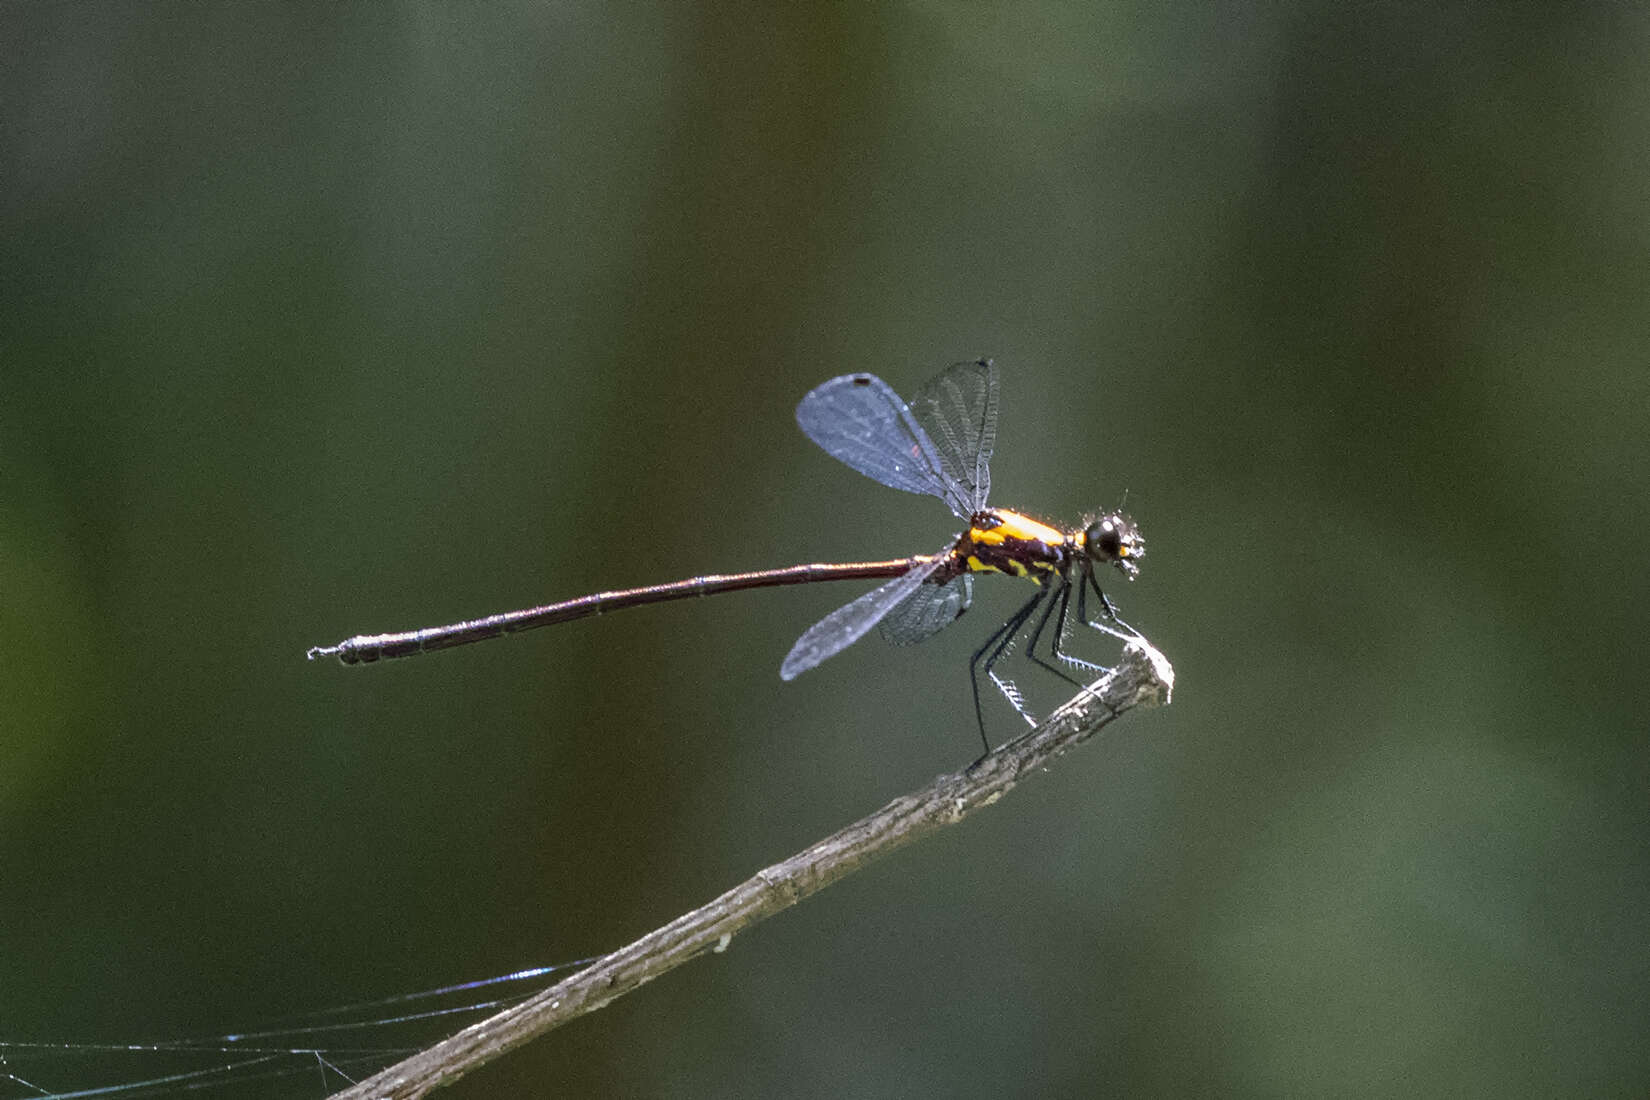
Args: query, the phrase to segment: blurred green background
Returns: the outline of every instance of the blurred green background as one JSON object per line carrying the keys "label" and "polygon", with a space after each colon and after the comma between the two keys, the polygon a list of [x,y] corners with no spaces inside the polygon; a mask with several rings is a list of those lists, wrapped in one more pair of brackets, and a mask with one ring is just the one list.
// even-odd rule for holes
{"label": "blurred green background", "polygon": [[[953,359],[996,356],[1003,393],[994,500],[1064,522],[1127,497],[1151,554],[1118,603],[1178,667],[1175,705],[1136,714],[983,817],[868,870],[701,961],[467,1079],[451,1096],[1644,1095],[1650,1085],[1646,649],[1650,385],[1650,21],[1640,7],[901,5],[844,9],[582,4],[461,6],[8,5],[0,15],[0,226],[0,1039],[81,1040],[220,1032],[295,1012],[601,952],[631,939],[974,753],[965,655],[1023,593],[988,580],[969,618],[921,648],[890,650],[873,637],[788,686],[776,669],[797,633],[865,586],[823,586],[656,607],[403,663],[356,669],[304,661],[306,646],[696,573],[931,551],[957,526],[938,503],[886,490],[829,460],[794,429],[793,403],[827,376],[871,369],[906,393]],[[11,1066],[49,1089],[107,1084],[76,1065]],[[262,1086],[272,1095],[320,1096],[314,1073]],[[1022,676],[1044,710],[1065,693]]]}

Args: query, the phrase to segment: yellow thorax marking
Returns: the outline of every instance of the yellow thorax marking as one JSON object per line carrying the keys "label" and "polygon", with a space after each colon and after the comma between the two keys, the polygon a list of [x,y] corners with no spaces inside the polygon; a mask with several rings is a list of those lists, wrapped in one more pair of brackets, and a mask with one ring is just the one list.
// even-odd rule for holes
{"label": "yellow thorax marking", "polygon": [[973,541],[986,545],[1000,545],[1009,539],[1025,541],[1040,541],[1051,546],[1061,545],[1065,539],[1065,532],[1013,511],[1000,510],[995,513],[1003,522],[989,529],[974,529]]}
{"label": "yellow thorax marking", "polygon": [[[1000,521],[992,527],[976,526],[969,530],[969,541],[980,548],[994,548],[1003,546],[1011,541],[1044,545],[1054,549],[1065,542],[1065,533],[1031,518],[1012,511],[998,510],[992,514]],[[1029,569],[1026,562],[1011,558],[1000,563],[988,563],[976,554],[969,554],[965,560],[968,567],[973,572],[1002,572],[1041,583],[1041,578],[1032,574],[1032,569],[1042,572],[1052,572],[1056,567],[1052,562],[1038,559],[1031,560]]]}
{"label": "yellow thorax marking", "polygon": [[[979,558],[971,555],[966,559],[969,569],[974,572],[1006,572],[995,565],[988,565]],[[1008,574],[1020,577],[1028,577],[1028,571],[1024,563],[1016,560],[1006,562]],[[1038,567],[1042,569],[1052,568],[1045,563],[1037,562]],[[1035,582],[1040,583],[1040,578],[1031,578]]]}

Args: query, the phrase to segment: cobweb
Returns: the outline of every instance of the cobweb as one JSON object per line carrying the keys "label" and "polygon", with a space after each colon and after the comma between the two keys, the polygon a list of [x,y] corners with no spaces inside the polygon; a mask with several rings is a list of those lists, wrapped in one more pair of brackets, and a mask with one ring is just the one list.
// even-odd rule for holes
{"label": "cobweb", "polygon": [[560,964],[528,967],[502,975],[325,1008],[307,1014],[273,1019],[248,1029],[184,1038],[84,1041],[0,1039],[0,1100],[35,1100],[104,1097],[114,1100],[161,1097],[211,1097],[313,1100],[340,1090],[484,1016],[525,1001],[568,974],[597,960],[593,957]]}

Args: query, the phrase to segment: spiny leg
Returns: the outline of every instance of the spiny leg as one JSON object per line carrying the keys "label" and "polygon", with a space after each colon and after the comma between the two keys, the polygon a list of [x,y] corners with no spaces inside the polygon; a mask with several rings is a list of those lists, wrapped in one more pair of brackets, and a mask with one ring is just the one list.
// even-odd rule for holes
{"label": "spiny leg", "polygon": [[[1086,602],[1087,587],[1081,581],[1078,585],[1078,599],[1077,616],[1084,624],[1107,633],[1127,640],[1127,636],[1105,623],[1093,620],[1088,617]],[[1085,570],[1085,581],[1088,586],[1092,586],[1102,602],[1109,617],[1115,622],[1126,627],[1138,638],[1139,634],[1117,617],[1114,609],[1096,581],[1091,568]],[[1117,714],[1116,710],[1107,705],[1114,718]]]}
{"label": "spiny leg", "polygon": [[999,643],[993,653],[986,657],[983,666],[988,676],[1003,696],[1020,715],[1031,725],[1035,725],[1036,717],[1029,710],[1023,693],[1014,681],[995,673],[996,664],[1011,653],[1030,613],[1019,617],[1013,624],[1011,629]]}
{"label": "spiny leg", "polygon": [[[1089,568],[1085,572],[1085,580],[1088,585],[1100,599],[1106,615],[1116,626],[1088,618],[1085,602],[1080,599],[1079,608],[1079,616],[1086,625],[1126,641],[1131,641],[1140,637],[1139,632],[1125,622],[1116,614],[1115,609],[1098,584],[1093,569]],[[1129,633],[1120,632],[1116,627],[1121,627]]]}
{"label": "spiny leg", "polygon": [[977,674],[977,667],[981,657],[998,644],[999,640],[1015,626],[1015,619],[1021,613],[1016,611],[1016,616],[1011,618],[990,635],[982,646],[974,652],[969,663],[969,670],[978,726],[980,730],[986,753],[990,751],[989,739],[986,737],[982,703],[980,695]]}
{"label": "spiny leg", "polygon": [[1044,595],[1044,591],[1040,589],[1009,618],[971,657],[970,668],[971,680],[974,685],[977,716],[981,716],[983,738],[984,733],[976,670],[982,667],[1018,712],[1025,716],[1024,703],[1016,687],[996,676],[991,668],[1013,645],[1016,635]]}
{"label": "spiny leg", "polygon": [[1026,649],[1027,656],[1037,665],[1053,673],[1074,686],[1082,687],[1083,683],[1037,653],[1037,647],[1053,612],[1058,608],[1057,626],[1050,649],[1051,655],[1080,667],[1089,664],[1069,657],[1060,650],[1061,637],[1067,628],[1066,622],[1071,590],[1070,582],[1063,575],[1054,583],[1058,585],[1058,597],[1053,596],[1054,584],[1050,589],[1050,597],[1029,639]]}
{"label": "spiny leg", "polygon": [[977,718],[986,751],[990,751],[989,740],[986,736],[977,672],[983,667],[999,690],[1021,716],[1034,723],[1026,711],[1023,699],[1014,685],[999,678],[992,669],[994,665],[1012,643],[1014,638],[1045,593],[1041,588],[998,629],[987,640],[971,657],[969,667]]}
{"label": "spiny leg", "polygon": [[[1091,676],[1109,667],[1068,654],[1062,647],[1069,633],[1069,619],[1070,603],[1073,585],[1068,584],[1062,592],[1056,630],[1053,636],[1050,648],[1051,655],[1058,660]],[[1076,586],[1078,597],[1078,615],[1080,619],[1084,618],[1084,589],[1080,582]],[[1086,686],[1068,676],[1068,680],[1081,686]]]}

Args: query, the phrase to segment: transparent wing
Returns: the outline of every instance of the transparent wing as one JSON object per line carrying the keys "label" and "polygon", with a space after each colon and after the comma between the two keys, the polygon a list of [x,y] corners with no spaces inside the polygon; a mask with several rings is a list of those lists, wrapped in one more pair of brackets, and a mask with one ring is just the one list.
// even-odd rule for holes
{"label": "transparent wing", "polygon": [[969,502],[969,515],[985,508],[990,489],[989,464],[994,448],[998,407],[998,384],[992,360],[984,359],[952,365],[923,386],[909,406],[934,443],[947,481],[960,485]]}
{"label": "transparent wing", "polygon": [[880,621],[878,631],[892,645],[910,645],[923,641],[954,621],[970,606],[972,594],[972,574],[964,573],[943,585],[924,584],[891,609]]}
{"label": "transparent wing", "polygon": [[940,497],[958,517],[967,518],[975,511],[972,490],[949,473],[938,449],[902,399],[882,380],[868,373],[835,377],[810,391],[797,406],[796,418],[804,433],[829,454],[863,474],[895,489]]}
{"label": "transparent wing", "polygon": [[949,545],[929,562],[921,564],[832,612],[806,631],[797,641],[781,666],[781,678],[788,681],[839,652],[863,636],[897,605],[903,601],[948,560]]}

